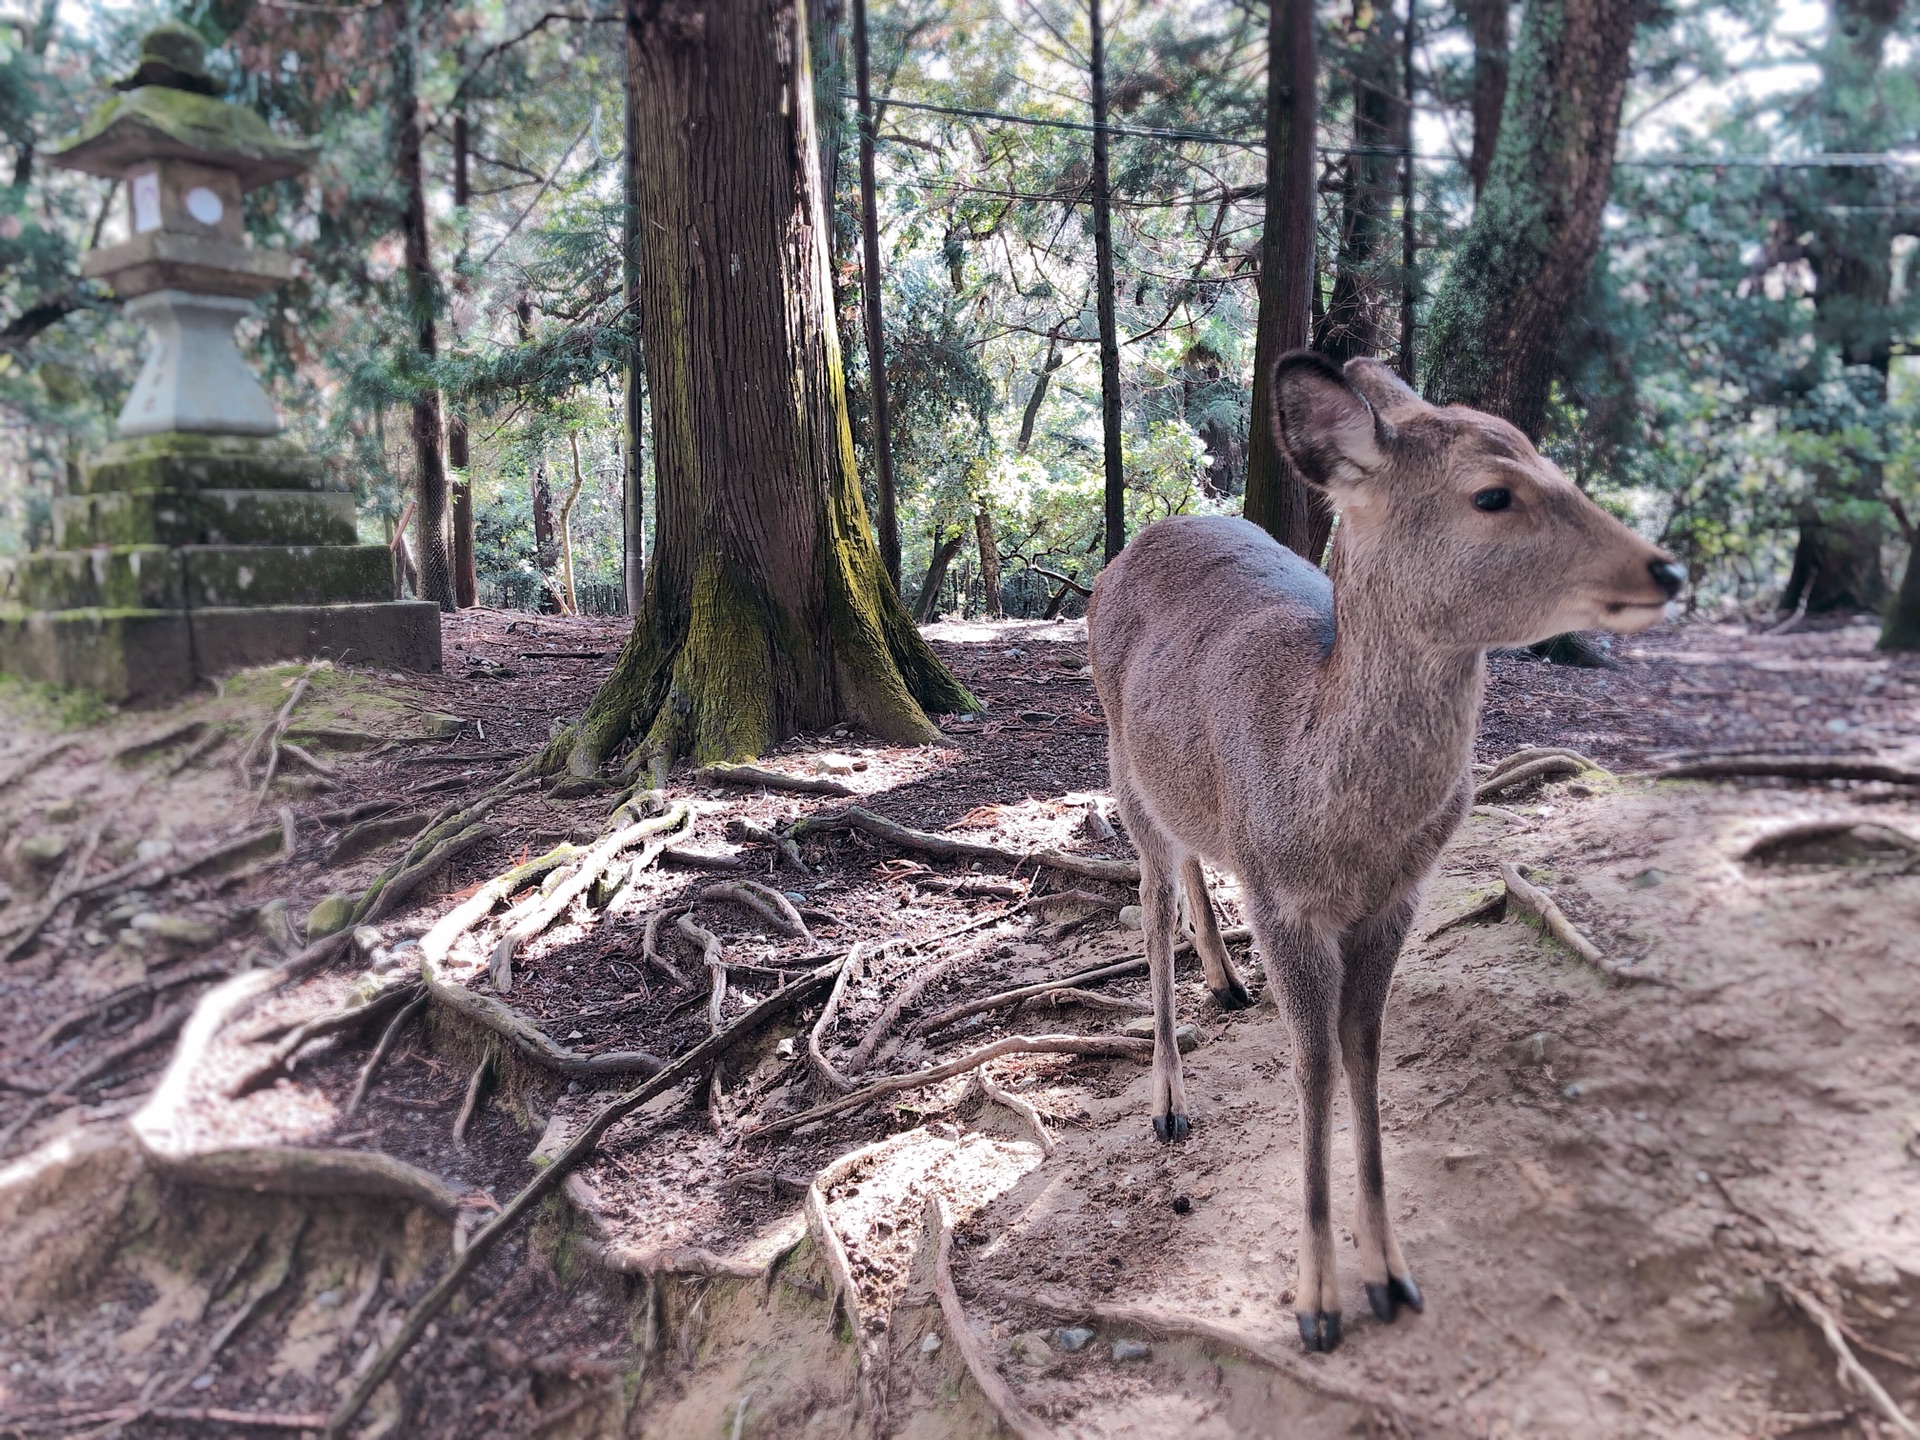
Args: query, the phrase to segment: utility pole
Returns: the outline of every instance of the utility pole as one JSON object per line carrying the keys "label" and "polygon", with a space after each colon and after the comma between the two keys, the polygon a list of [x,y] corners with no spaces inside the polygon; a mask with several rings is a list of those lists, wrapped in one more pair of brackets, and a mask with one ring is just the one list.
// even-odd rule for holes
{"label": "utility pole", "polygon": [[1102,399],[1105,488],[1105,558],[1109,561],[1118,556],[1126,541],[1125,494],[1122,446],[1120,378],[1114,299],[1115,284],[1111,231],[1108,120],[1104,39],[1100,0],[1089,0],[1090,82],[1094,129],[1092,191],[1097,278],[1097,310]]}
{"label": "utility pole", "polygon": [[866,345],[869,368],[871,442],[878,496],[878,539],[883,562],[897,594],[901,584],[901,545],[898,526],[896,492],[890,444],[890,405],[885,368],[885,342],[878,231],[875,162],[875,126],[870,87],[870,63],[866,0],[852,0],[859,135],[859,175],[863,253],[862,265]]}
{"label": "utility pole", "polygon": [[1408,0],[1403,36],[1403,99],[1401,133],[1402,163],[1402,270],[1400,334],[1397,372],[1410,387],[1416,384],[1415,313],[1417,298],[1417,244],[1414,137],[1417,0]]}

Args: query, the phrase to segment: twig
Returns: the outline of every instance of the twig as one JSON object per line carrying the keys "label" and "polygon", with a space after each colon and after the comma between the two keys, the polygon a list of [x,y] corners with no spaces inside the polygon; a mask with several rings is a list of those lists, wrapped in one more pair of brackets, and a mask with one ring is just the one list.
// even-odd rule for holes
{"label": "twig", "polygon": [[859,979],[864,966],[865,950],[862,944],[854,944],[819,1017],[810,1030],[807,1044],[809,1065],[818,1083],[824,1088],[847,1094],[855,1088],[855,1083],[833,1066],[824,1054],[823,1039],[830,1032],[847,989]]}
{"label": "twig", "polygon": [[584,1076],[655,1074],[665,1069],[666,1062],[644,1051],[613,1051],[587,1055],[564,1048],[522,1014],[493,997],[451,981],[440,975],[436,964],[423,956],[420,975],[432,1000],[500,1036],[518,1053],[532,1062],[567,1075]]}
{"label": "twig", "polygon": [[474,1069],[469,1081],[461,1108],[455,1119],[452,1132],[453,1142],[457,1148],[465,1149],[465,1132],[483,1101],[484,1092],[492,1077],[496,1060],[490,1046]]}
{"label": "twig", "polygon": [[713,765],[696,769],[692,778],[698,782],[748,788],[764,788],[799,793],[848,798],[857,792],[841,782],[833,779],[795,776],[750,765]]}
{"label": "twig", "polygon": [[1500,921],[1504,918],[1508,899],[1508,893],[1503,889],[1487,897],[1467,911],[1446,920],[1426,933],[1422,940],[1430,942],[1450,930],[1466,925]]}
{"label": "twig", "polygon": [[1496,774],[1476,787],[1473,799],[1474,804],[1485,804],[1501,794],[1538,780],[1580,774],[1585,767],[1578,761],[1562,755],[1549,755]]}
{"label": "twig", "polygon": [[976,1079],[987,1098],[1020,1116],[1029,1124],[1044,1155],[1049,1158],[1055,1153],[1056,1145],[1036,1107],[1028,1100],[1004,1089],[993,1081],[985,1066],[976,1073]]}
{"label": "twig", "polygon": [[1224,1346],[1262,1364],[1309,1390],[1371,1410],[1386,1410],[1409,1432],[1414,1410],[1407,1399],[1372,1378],[1357,1384],[1303,1357],[1273,1348],[1261,1340],[1220,1322],[1200,1316],[1158,1312],[1141,1306],[1077,1301],[1044,1293],[1021,1292],[995,1286],[982,1288],[1004,1302],[1068,1320],[1092,1320],[1104,1325],[1133,1328],[1160,1335],[1180,1335]]}
{"label": "twig", "polygon": [[1655,981],[1657,977],[1636,973],[1607,958],[1566,916],[1551,896],[1522,877],[1509,862],[1501,861],[1500,868],[1508,900],[1539,920],[1553,938],[1564,948],[1614,981],[1624,983]]}
{"label": "twig", "polygon": [[533,898],[508,915],[505,929],[492,952],[490,967],[495,988],[504,994],[511,990],[511,965],[518,947],[544,931],[582,895],[587,892],[619,855],[635,844],[653,840],[632,868],[637,871],[654,861],[667,842],[656,838],[690,824],[692,808],[682,801],[664,815],[623,826],[594,846],[571,873],[545,893]]}
{"label": "twig", "polygon": [[1652,773],[1653,779],[1716,779],[1769,777],[1802,780],[1876,781],[1895,784],[1920,785],[1920,770],[1887,762],[1849,757],[1821,756],[1721,756],[1674,764]]}
{"label": "twig", "polygon": [[996,1040],[940,1065],[877,1082],[799,1114],[772,1120],[743,1132],[743,1139],[767,1138],[851,1110],[857,1109],[889,1095],[932,1084],[975,1069],[991,1060],[1009,1054],[1066,1054],[1108,1058],[1151,1059],[1152,1040],[1114,1036],[1086,1036],[1064,1035],[1025,1036],[1015,1035]]}
{"label": "twig", "polygon": [[622,1118],[693,1075],[767,1021],[829,989],[841,963],[836,959],[762,1001],[723,1030],[689,1049],[651,1079],[602,1106],[583,1129],[502,1210],[470,1239],[467,1247],[412,1310],[399,1331],[329,1418],[327,1440],[343,1440],[351,1423],[469,1276],[505,1235],[594,1151],[605,1132]]}
{"label": "twig", "polygon": [[1027,1410],[985,1354],[971,1328],[951,1276],[952,1223],[945,1198],[937,1192],[928,1196],[925,1220],[934,1233],[933,1286],[948,1333],[973,1380],[1004,1426],[1021,1440],[1050,1440],[1052,1432]]}
{"label": "twig", "polygon": [[1920,1440],[1920,1427],[1899,1407],[1881,1384],[1855,1356],[1834,1316],[1811,1294],[1788,1281],[1776,1278],[1775,1283],[1782,1293],[1812,1321],[1820,1331],[1836,1358],[1836,1368],[1843,1387],[1858,1389],[1900,1434],[1910,1440]]}
{"label": "twig", "polygon": [[375,1076],[403,1029],[428,1004],[428,996],[424,991],[397,1013],[384,1030],[374,1050],[360,1072],[354,1089],[342,1113],[343,1120],[352,1118],[363,1103]]}
{"label": "twig", "polygon": [[753,881],[743,879],[706,887],[700,893],[701,899],[737,903],[755,912],[784,935],[813,942],[813,937],[805,922],[790,901],[778,891]]}

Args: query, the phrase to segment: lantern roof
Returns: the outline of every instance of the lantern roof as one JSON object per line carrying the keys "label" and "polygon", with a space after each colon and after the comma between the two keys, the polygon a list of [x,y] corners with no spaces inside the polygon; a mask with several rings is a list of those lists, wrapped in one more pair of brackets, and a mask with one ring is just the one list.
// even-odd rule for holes
{"label": "lantern roof", "polygon": [[303,173],[316,159],[318,144],[278,137],[258,114],[244,106],[229,104],[207,94],[170,85],[143,84],[108,99],[76,134],[48,156],[56,166],[121,180],[138,167],[155,160],[183,160],[232,170],[245,190]]}

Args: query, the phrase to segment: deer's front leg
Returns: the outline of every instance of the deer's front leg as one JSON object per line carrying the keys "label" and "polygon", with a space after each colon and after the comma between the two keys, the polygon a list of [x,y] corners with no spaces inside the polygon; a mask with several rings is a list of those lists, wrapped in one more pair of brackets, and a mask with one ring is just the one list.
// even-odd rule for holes
{"label": "deer's front leg", "polygon": [[1300,1238],[1295,1306],[1303,1341],[1309,1351],[1333,1351],[1341,1339],[1341,1317],[1329,1194],[1331,1124],[1337,1065],[1337,1029],[1341,992],[1341,967],[1338,943],[1316,927],[1285,914],[1263,898],[1253,902],[1254,931],[1272,984],[1288,1016],[1294,1041],[1293,1069],[1301,1116],[1304,1222]]}
{"label": "deer's front leg", "polygon": [[1344,977],[1341,997],[1340,1042],[1353,1108],[1353,1128],[1358,1186],[1357,1236],[1368,1304],[1379,1319],[1391,1324],[1402,1304],[1419,1313],[1425,1305],[1398,1245],[1387,1213],[1378,1103],[1378,1068],[1383,1013],[1397,958],[1414,910],[1410,896],[1355,928],[1343,946]]}

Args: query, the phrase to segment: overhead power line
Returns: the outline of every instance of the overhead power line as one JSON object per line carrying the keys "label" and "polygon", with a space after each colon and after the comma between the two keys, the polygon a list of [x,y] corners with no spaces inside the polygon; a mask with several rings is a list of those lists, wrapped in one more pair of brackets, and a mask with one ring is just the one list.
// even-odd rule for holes
{"label": "overhead power line", "polygon": [[[887,98],[880,104],[916,111],[985,120],[1028,127],[1087,133],[1102,131],[1115,136],[1222,145],[1251,150],[1265,150],[1264,138],[1176,128],[1137,127],[1018,115],[990,110]],[[1920,168],[1920,152],[1838,152],[1798,156],[1742,155],[1723,156],[1683,155],[1616,158],[1615,165],[1643,168],[1707,169],[1726,168]],[[1320,147],[1323,154],[1403,158],[1409,153],[1402,147],[1374,146],[1366,147]],[[1415,161],[1463,164],[1462,158],[1452,153],[1412,153]],[[851,92],[843,92],[843,98],[853,98]]]}

